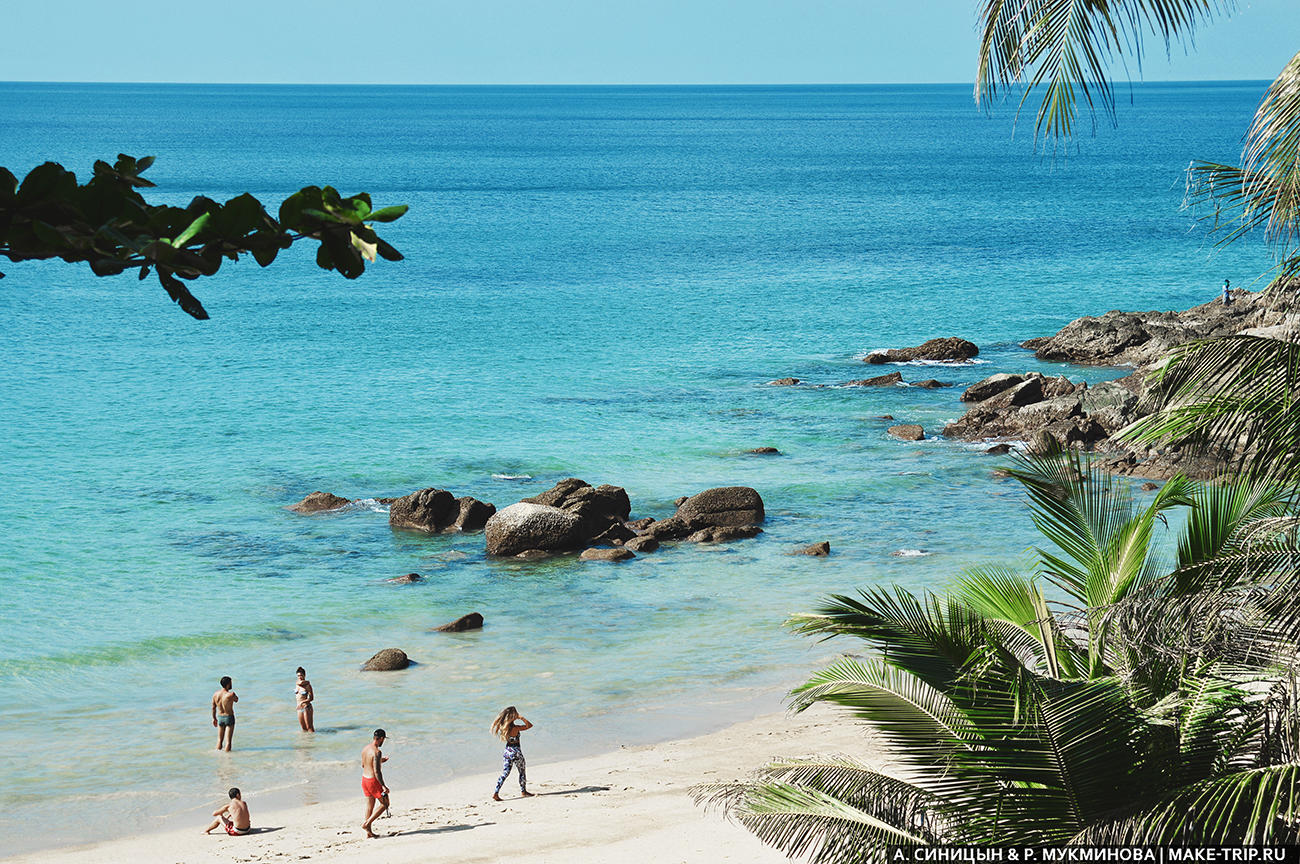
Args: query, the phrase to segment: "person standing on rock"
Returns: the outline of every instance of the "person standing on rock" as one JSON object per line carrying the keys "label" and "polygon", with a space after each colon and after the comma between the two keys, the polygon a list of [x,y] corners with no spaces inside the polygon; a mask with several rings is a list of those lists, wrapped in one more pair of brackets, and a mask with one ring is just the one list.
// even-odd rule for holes
{"label": "person standing on rock", "polygon": [[1224,306],[1231,305],[1232,301],[1230,290],[1230,280],[1225,279],[1222,291],[1222,298]]}
{"label": "person standing on rock", "polygon": [[225,749],[229,753],[233,740],[233,734],[235,723],[234,704],[238,702],[238,697],[232,689],[232,680],[229,676],[225,676],[220,679],[220,689],[214,693],[211,704],[212,722],[213,726],[218,729],[218,741],[217,750]]}
{"label": "person standing on rock", "polygon": [[314,693],[311,683],[306,679],[305,670],[302,666],[296,668],[297,683],[295,690],[297,713],[301,730],[305,732],[315,732],[314,725],[314,711],[313,707]]}
{"label": "person standing on rock", "polygon": [[390,807],[390,791],[384,782],[382,775],[382,764],[388,760],[382,756],[381,748],[386,738],[386,732],[382,729],[376,729],[371,743],[364,748],[362,754],[362,764],[363,770],[362,787],[366,802],[366,815],[362,826],[368,838],[373,839],[379,837],[371,829],[372,823]]}
{"label": "person standing on rock", "polygon": [[512,768],[516,768],[522,797],[533,797],[533,793],[527,792],[526,762],[520,746],[520,733],[532,728],[532,724],[520,715],[515,706],[509,706],[500,713],[491,725],[491,731],[505,741],[505,750],[503,756],[503,770],[498,780],[492,797],[493,801],[500,801],[499,793]]}

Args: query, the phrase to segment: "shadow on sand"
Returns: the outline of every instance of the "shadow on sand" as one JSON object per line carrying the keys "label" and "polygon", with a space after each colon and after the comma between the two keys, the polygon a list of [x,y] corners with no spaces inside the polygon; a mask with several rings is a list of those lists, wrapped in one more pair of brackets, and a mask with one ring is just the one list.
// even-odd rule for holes
{"label": "shadow on sand", "polygon": [[432,835],[469,830],[478,827],[483,827],[496,824],[492,822],[483,822],[472,824],[461,824],[415,830],[393,832],[387,836]]}
{"label": "shadow on sand", "polygon": [[598,792],[609,791],[610,787],[590,785],[576,788],[536,793],[538,797],[545,796],[549,796],[579,794],[588,794]]}

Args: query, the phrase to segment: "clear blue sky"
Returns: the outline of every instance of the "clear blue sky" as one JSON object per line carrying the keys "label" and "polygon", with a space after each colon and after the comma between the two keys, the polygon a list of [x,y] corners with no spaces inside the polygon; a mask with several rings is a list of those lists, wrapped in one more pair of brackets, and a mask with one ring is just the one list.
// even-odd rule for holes
{"label": "clear blue sky", "polygon": [[[15,0],[4,7],[6,37],[0,56],[0,80],[77,81],[455,84],[478,83],[844,83],[971,82],[974,73],[976,0],[459,0],[372,0],[368,2],[265,0],[221,0],[215,3],[151,2],[144,0]],[[1203,28],[1190,55],[1178,48],[1168,60],[1162,46],[1151,40],[1142,69],[1143,80],[1272,79],[1300,46],[1300,3],[1295,0],[1240,0],[1237,12]]]}

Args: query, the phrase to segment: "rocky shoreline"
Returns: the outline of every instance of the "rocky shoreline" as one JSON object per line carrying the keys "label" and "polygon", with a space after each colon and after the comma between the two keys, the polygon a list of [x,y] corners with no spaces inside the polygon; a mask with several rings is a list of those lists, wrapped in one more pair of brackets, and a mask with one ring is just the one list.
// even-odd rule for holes
{"label": "rocky shoreline", "polygon": [[1241,334],[1280,337],[1297,332],[1292,291],[1251,292],[1240,289],[1233,291],[1229,305],[1217,300],[1179,312],[1108,312],[1100,317],[1087,316],[1072,321],[1052,336],[1030,339],[1020,344],[1041,360],[1095,366],[1134,367],[1132,374],[1092,386],[1038,373],[993,375],[969,387],[960,398],[971,405],[963,417],[945,427],[944,437],[966,441],[1024,441],[1041,448],[1052,444],[1098,452],[1094,464],[1111,473],[1164,480],[1180,472],[1205,480],[1222,472],[1226,461],[1174,447],[1145,448],[1115,439],[1116,433],[1150,412],[1146,383],[1149,371],[1173,349],[1191,341]]}

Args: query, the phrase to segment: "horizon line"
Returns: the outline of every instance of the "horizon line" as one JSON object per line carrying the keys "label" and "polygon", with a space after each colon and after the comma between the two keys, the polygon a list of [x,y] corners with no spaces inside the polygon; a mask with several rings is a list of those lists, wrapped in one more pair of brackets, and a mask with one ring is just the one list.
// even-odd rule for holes
{"label": "horizon line", "polygon": [[[393,82],[203,81],[112,80],[108,81],[12,79],[0,80],[0,86],[15,84],[99,86],[127,85],[132,86],[222,86],[353,87],[413,87],[475,88],[498,87],[582,87],[605,88],[636,87],[824,87],[975,86],[973,81],[934,82],[930,81],[904,82],[841,82],[819,81],[783,82],[509,82],[487,83],[483,82],[437,83]],[[1267,84],[1273,79],[1149,79],[1123,82],[1115,86],[1139,86],[1157,84]]]}

